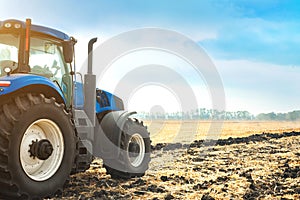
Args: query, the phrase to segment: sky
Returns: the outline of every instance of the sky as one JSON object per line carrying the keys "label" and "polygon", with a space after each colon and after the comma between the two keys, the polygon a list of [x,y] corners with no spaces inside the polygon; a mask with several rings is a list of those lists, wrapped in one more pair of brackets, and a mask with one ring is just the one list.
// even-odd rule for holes
{"label": "sky", "polygon": [[[76,54],[78,60],[77,65],[83,65],[86,57],[86,46],[88,39],[97,36],[100,43],[123,32],[148,27],[154,27],[176,31],[188,37],[202,47],[214,63],[222,80],[225,94],[226,110],[230,111],[247,110],[255,114],[263,112],[286,112],[300,109],[300,86],[299,82],[300,70],[300,3],[295,0],[286,1],[272,0],[254,1],[239,0],[213,0],[207,1],[191,0],[179,1],[163,0],[127,0],[103,1],[105,0],[75,1],[68,0],[64,1],[54,0],[50,1],[30,0],[25,1],[19,0],[2,1],[0,12],[1,19],[14,18],[22,20],[29,17],[36,24],[52,27],[74,36],[78,39]],[[149,64],[163,64],[167,66],[172,66],[173,71],[181,72],[180,67],[189,65],[175,56],[168,56],[163,53],[144,51],[122,57],[112,65],[113,70],[104,77],[100,87],[109,90],[117,90],[112,86],[116,86],[119,79],[126,74],[126,67],[120,68],[120,66],[139,66]],[[129,98],[128,108],[148,111],[159,105],[166,111],[170,112],[180,109],[181,99],[167,87],[162,87],[158,84],[149,84],[128,93],[128,97],[121,98]],[[204,80],[193,81],[192,70],[181,74],[187,80],[194,92],[198,103],[198,107],[211,107],[211,97]],[[123,72],[118,74],[118,69],[123,69]]]}

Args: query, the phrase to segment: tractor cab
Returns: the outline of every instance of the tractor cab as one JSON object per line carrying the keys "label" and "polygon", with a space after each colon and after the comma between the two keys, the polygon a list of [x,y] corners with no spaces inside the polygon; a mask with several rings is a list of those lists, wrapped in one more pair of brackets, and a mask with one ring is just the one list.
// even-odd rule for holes
{"label": "tractor cab", "polygon": [[73,56],[73,45],[76,43],[74,39],[59,31],[49,28],[35,25],[31,25],[31,21],[27,19],[26,23],[16,20],[8,20],[0,22],[0,77],[9,75],[30,74],[44,77],[54,82],[62,93],[67,103],[70,104],[72,90],[70,86],[72,85],[71,64]]}

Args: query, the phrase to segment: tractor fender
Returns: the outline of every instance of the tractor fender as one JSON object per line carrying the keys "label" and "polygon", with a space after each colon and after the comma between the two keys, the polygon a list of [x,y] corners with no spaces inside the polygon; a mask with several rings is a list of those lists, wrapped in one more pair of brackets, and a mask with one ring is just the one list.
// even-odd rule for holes
{"label": "tractor fender", "polygon": [[120,153],[120,148],[121,136],[124,126],[124,125],[127,120],[131,115],[136,114],[136,112],[120,111],[111,111],[105,115],[99,124],[100,125],[96,125],[95,138],[93,148],[94,146],[94,156],[96,156],[107,159],[113,159],[118,157]]}
{"label": "tractor fender", "polygon": [[16,93],[21,92],[23,93],[28,91],[33,92],[42,93],[46,96],[50,95],[56,98],[59,103],[65,103],[66,101],[62,92],[56,84],[50,80],[44,77],[35,75],[25,74],[11,74],[13,75],[2,77],[1,76],[0,81],[5,81],[9,83],[9,85],[5,87],[1,87],[0,90],[0,98],[2,95],[2,97]]}

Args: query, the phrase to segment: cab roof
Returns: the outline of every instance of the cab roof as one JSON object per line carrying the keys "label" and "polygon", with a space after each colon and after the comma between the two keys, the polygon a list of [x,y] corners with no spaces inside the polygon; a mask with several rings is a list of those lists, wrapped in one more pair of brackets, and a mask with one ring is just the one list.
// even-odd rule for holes
{"label": "cab roof", "polygon": [[[43,26],[31,24],[31,31],[48,35],[62,40],[70,40],[70,36],[62,32],[55,29]],[[7,30],[10,28],[15,28],[19,26],[20,26],[19,28],[25,29],[26,27],[25,22],[23,21],[18,20],[14,19],[8,19],[10,20],[0,21],[0,30],[4,30],[3,29]],[[6,25],[6,24],[10,24],[11,25]]]}

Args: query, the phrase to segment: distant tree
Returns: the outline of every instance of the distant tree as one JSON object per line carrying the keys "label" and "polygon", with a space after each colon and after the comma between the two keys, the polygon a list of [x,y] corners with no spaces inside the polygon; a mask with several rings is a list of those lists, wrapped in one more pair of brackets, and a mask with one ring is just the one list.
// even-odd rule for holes
{"label": "distant tree", "polygon": [[276,114],[273,112],[269,113],[260,113],[259,116],[258,114],[256,118],[259,120],[276,120]]}
{"label": "distant tree", "polygon": [[294,121],[300,119],[300,111],[298,110],[299,111],[294,111],[287,113],[286,118],[287,120],[291,120]]}
{"label": "distant tree", "polygon": [[286,113],[277,113],[277,114],[273,112],[269,113],[261,113],[256,116],[256,119],[259,120],[286,120],[291,121],[300,120],[300,112],[299,110],[295,110],[297,111],[294,111]]}

